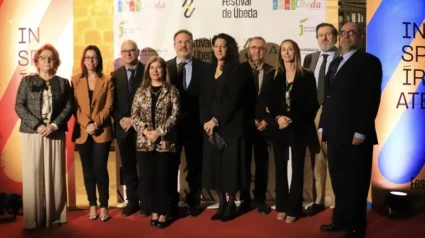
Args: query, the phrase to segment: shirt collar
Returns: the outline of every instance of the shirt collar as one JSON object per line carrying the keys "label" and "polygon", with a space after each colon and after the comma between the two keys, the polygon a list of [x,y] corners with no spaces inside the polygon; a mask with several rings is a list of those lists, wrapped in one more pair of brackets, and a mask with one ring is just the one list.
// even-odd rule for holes
{"label": "shirt collar", "polygon": [[[190,58],[185,61],[187,65],[190,65],[192,62],[192,58]],[[178,66],[181,62],[184,62],[182,61],[178,58],[176,56],[176,62]]]}
{"label": "shirt collar", "polygon": [[259,71],[263,70],[264,63],[263,61],[260,67],[257,67],[254,63],[249,60],[248,59],[249,65],[250,63],[251,68]]}

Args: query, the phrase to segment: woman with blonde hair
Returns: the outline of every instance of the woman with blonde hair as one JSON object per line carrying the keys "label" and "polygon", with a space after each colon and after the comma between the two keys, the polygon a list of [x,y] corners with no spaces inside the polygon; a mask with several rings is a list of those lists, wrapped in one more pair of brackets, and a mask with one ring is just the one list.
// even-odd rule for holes
{"label": "woman with blonde hair", "polygon": [[150,224],[159,228],[165,228],[168,224],[168,204],[170,196],[168,188],[170,187],[168,183],[169,179],[170,171],[174,163],[170,160],[175,159],[176,143],[177,138],[176,123],[179,117],[179,93],[177,88],[171,84],[167,71],[166,64],[163,58],[156,56],[152,56],[149,60],[146,65],[142,84],[136,92],[133,102],[131,113],[132,122],[137,134],[137,159],[139,174],[139,194],[140,200],[147,200],[146,196],[149,195],[149,199],[152,203],[152,215]]}
{"label": "woman with blonde hair", "polygon": [[[286,220],[287,223],[292,223],[298,218],[302,216],[302,202],[303,178],[305,151],[307,146],[315,151],[319,150],[319,144],[314,122],[315,116],[319,106],[317,98],[316,82],[313,73],[302,67],[300,50],[297,43],[292,40],[284,40],[281,44],[276,68],[275,77],[271,84],[269,95],[268,108],[270,112],[269,125],[274,127],[272,139],[274,151],[276,191],[276,208],[278,220]],[[288,161],[291,161],[292,173],[288,183],[288,175],[287,173]]]}

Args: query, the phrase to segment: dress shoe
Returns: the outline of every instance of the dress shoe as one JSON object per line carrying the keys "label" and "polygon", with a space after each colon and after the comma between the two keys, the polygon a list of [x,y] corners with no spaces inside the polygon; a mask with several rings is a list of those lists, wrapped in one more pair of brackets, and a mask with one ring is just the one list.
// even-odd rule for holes
{"label": "dress shoe", "polygon": [[220,221],[225,222],[233,220],[235,218],[236,218],[238,212],[236,204],[233,202],[229,202],[227,206],[225,211],[223,215],[221,216]]}
{"label": "dress shoe", "polygon": [[195,217],[199,215],[199,210],[197,206],[189,206],[188,209],[188,215],[192,217]]}
{"label": "dress shoe", "polygon": [[151,214],[152,213],[144,209],[141,209],[139,212],[139,216],[144,217],[150,216]]}
{"label": "dress shoe", "polygon": [[340,231],[344,230],[344,227],[338,225],[334,223],[329,224],[321,225],[320,229],[323,231],[332,232],[336,231]]}
{"label": "dress shoe", "polygon": [[111,216],[110,218],[108,208],[101,208],[100,211],[100,220],[103,222],[105,222],[111,219]]}
{"label": "dress shoe", "polygon": [[307,216],[313,216],[325,210],[325,208],[324,204],[313,204],[313,205],[307,208],[306,212],[305,212]]}
{"label": "dress shoe", "polygon": [[249,201],[243,201],[240,205],[237,210],[238,213],[243,214],[250,212],[252,209],[251,202]]}
{"label": "dress shoe", "polygon": [[364,238],[365,236],[365,230],[363,229],[348,229],[344,236],[344,238]]}
{"label": "dress shoe", "polygon": [[270,213],[271,212],[271,208],[266,205],[267,204],[261,203],[263,204],[257,204],[257,209],[260,214],[266,215]]}
{"label": "dress shoe", "polygon": [[126,207],[124,208],[123,209],[121,215],[123,217],[127,217],[132,215],[138,211],[139,211],[139,206],[136,204],[132,203],[128,203]]}

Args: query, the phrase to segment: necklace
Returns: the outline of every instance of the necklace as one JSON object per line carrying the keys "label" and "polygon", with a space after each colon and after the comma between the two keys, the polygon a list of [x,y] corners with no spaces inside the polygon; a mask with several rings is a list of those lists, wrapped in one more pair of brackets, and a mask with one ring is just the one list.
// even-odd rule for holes
{"label": "necklace", "polygon": [[155,95],[155,96],[159,96],[157,95],[162,91],[163,87],[161,85],[161,88],[156,92],[155,93],[151,87],[151,93]]}

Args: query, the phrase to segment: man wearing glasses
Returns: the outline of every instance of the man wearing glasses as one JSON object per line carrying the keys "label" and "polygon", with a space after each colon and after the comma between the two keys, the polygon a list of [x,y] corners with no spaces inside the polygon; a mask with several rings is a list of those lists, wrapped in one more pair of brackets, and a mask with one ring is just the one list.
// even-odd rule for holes
{"label": "man wearing glasses", "polygon": [[341,51],[342,56],[336,58],[330,65],[325,81],[325,98],[318,131],[319,140],[327,142],[330,175],[336,201],[331,224],[321,225],[321,231],[346,231],[346,237],[365,237],[366,224],[366,205],[371,176],[373,152],[373,146],[378,143],[374,122],[376,117],[380,102],[382,75],[382,66],[380,61],[377,57],[359,50],[363,36],[362,32],[356,23],[345,23],[340,32]]}
{"label": "man wearing glasses", "polygon": [[[257,94],[256,98],[255,113],[252,119],[250,134],[247,138],[249,138],[247,146],[247,175],[251,182],[251,171],[252,149],[254,149],[255,172],[254,191],[254,200],[256,208],[260,214],[268,214],[272,210],[265,204],[268,181],[268,175],[269,153],[270,145],[264,133],[267,126],[266,118],[268,115],[266,108],[268,86],[273,79],[274,71],[272,66],[263,61],[265,56],[266,48],[266,42],[262,37],[256,36],[250,40],[247,52],[248,61],[241,64],[241,68],[253,75],[254,82]],[[246,191],[241,191],[241,197],[242,203],[239,210],[243,213],[251,210],[251,201],[250,190]]]}
{"label": "man wearing glasses", "polygon": [[147,204],[147,194],[139,194],[139,179],[137,170],[136,149],[136,142],[137,134],[133,127],[130,115],[133,98],[137,88],[141,85],[144,68],[143,64],[139,62],[138,58],[139,54],[139,50],[136,43],[131,40],[125,40],[121,46],[121,60],[124,65],[117,69],[111,73],[112,79],[115,84],[115,100],[113,116],[114,120],[114,130],[117,142],[119,148],[122,170],[128,203],[126,207],[122,211],[121,216],[126,217],[140,211],[140,216],[149,216]]}
{"label": "man wearing glasses", "polygon": [[189,207],[188,211],[188,215],[193,217],[199,214],[198,207],[201,201],[201,195],[202,187],[201,183],[202,161],[202,138],[203,129],[200,121],[199,98],[200,84],[206,74],[208,76],[209,64],[192,57],[192,50],[194,45],[192,32],[183,29],[176,32],[173,37],[174,43],[174,48],[176,52],[176,57],[166,62],[168,70],[171,79],[171,83],[177,87],[179,91],[181,100],[180,105],[180,120],[178,123],[178,137],[176,149],[176,160],[175,167],[171,170],[175,173],[172,174],[170,184],[170,202],[171,216],[175,218],[178,214],[178,209],[179,195],[177,191],[177,179],[182,149],[184,146],[187,169],[187,175],[186,179],[190,190],[185,199]]}
{"label": "man wearing glasses", "polygon": [[[327,174],[327,148],[325,143],[321,143],[320,151],[314,151],[313,148],[307,148],[305,164],[304,185],[304,191],[303,193],[304,201],[311,204],[306,211],[306,216],[313,216],[325,209],[326,180]],[[341,55],[340,52],[335,46],[338,35],[338,31],[332,24],[326,23],[322,23],[316,26],[316,37],[319,45],[320,51],[306,55],[303,67],[310,69],[315,75],[318,94],[318,100],[320,105],[323,105],[324,95],[325,76],[328,71],[331,61]],[[322,107],[320,107],[316,115],[315,122],[317,128],[319,121],[322,111]]]}

